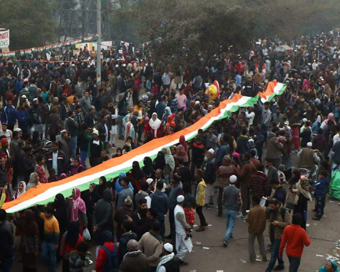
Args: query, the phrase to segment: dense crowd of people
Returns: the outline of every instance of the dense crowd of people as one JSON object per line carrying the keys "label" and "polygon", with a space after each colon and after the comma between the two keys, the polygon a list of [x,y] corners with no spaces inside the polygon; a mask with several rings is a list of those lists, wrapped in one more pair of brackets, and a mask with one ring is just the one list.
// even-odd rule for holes
{"label": "dense crowd of people", "polygon": [[[15,254],[13,224],[16,236],[21,236],[20,246],[23,271],[37,271],[36,259],[40,252],[51,272],[56,271],[57,263],[62,260],[62,271],[81,271],[92,263],[88,252],[90,243],[99,245],[95,259],[95,271],[138,271],[177,272],[185,263],[185,257],[193,248],[191,240],[196,211],[200,223],[196,231],[205,231],[208,224],[203,210],[213,208],[217,197],[217,217],[225,214],[227,230],[221,244],[228,248],[237,217],[249,223],[249,260],[255,263],[254,241],[258,240],[262,261],[267,261],[264,237],[266,221],[269,221],[270,255],[267,272],[285,269],[282,254],[285,246],[290,264],[290,271],[298,271],[303,247],[310,244],[306,229],[308,203],[315,197],[315,220],[321,220],[332,173],[340,167],[340,127],[339,122],[340,102],[339,91],[340,75],[339,34],[333,32],[293,40],[292,52],[275,52],[280,42],[274,39],[264,39],[256,43],[252,51],[239,55],[235,52],[216,55],[202,68],[183,67],[173,72],[170,68],[139,56],[123,45],[116,50],[103,50],[102,69],[102,84],[97,86],[96,69],[88,47],[66,58],[64,62],[34,58],[3,60],[0,67],[0,94],[2,106],[0,140],[0,170],[1,206],[6,202],[19,198],[28,190],[42,183],[55,182],[122,155],[147,142],[177,132],[194,123],[218,106],[221,100],[230,99],[237,93],[247,96],[255,96],[266,89],[268,81],[276,80],[288,85],[284,93],[263,104],[259,100],[252,106],[232,112],[229,118],[216,122],[206,131],[199,129],[196,137],[189,142],[181,135],[178,145],[162,149],[154,160],[145,156],[142,168],[139,162],[133,162],[131,170],[111,180],[102,177],[83,192],[74,187],[71,197],[65,199],[62,194],[57,194],[53,203],[43,207],[34,207],[9,216],[5,210],[0,210],[0,259],[3,271],[10,271]],[[338,271],[336,262],[330,262],[318,271]],[[170,228],[166,237],[165,217],[168,213]],[[293,156],[299,156],[298,165],[293,165]],[[117,138],[123,140],[123,146],[118,146]],[[307,175],[301,173],[300,169],[307,170]]]}

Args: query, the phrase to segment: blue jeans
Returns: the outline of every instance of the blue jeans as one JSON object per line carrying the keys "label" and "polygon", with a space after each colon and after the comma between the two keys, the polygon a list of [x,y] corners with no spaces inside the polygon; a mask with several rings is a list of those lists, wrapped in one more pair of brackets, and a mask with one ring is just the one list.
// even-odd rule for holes
{"label": "blue jeans", "polygon": [[70,153],[71,153],[70,156],[72,158],[76,157],[77,143],[77,138],[79,137],[74,137],[70,139],[70,150],[71,148]]}
{"label": "blue jeans", "polygon": [[300,264],[301,258],[302,257],[296,257],[288,256],[288,257],[290,264],[289,268],[289,272],[297,272]]}
{"label": "blue jeans", "polygon": [[279,250],[281,242],[281,239],[271,239],[271,246],[272,244],[271,253],[271,258],[269,262],[268,266],[266,270],[266,272],[271,272],[273,269],[275,265],[276,261],[277,258],[278,260],[278,264],[280,267],[284,267],[284,263],[282,259],[279,258]]}
{"label": "blue jeans", "polygon": [[48,265],[49,267],[49,272],[55,272],[56,270],[56,253],[55,244],[53,243],[49,243],[45,241],[43,241],[41,249],[41,255]]}
{"label": "blue jeans", "polygon": [[80,156],[82,163],[82,164],[86,169],[86,161],[88,153],[87,151],[80,151]]}
{"label": "blue jeans", "polygon": [[237,217],[237,211],[229,210],[227,210],[225,211],[226,215],[226,228],[227,230],[224,239],[225,242],[228,242],[229,238],[233,235],[232,234],[236,221]]}
{"label": "blue jeans", "polygon": [[317,212],[317,216],[320,220],[322,218],[324,211],[325,200],[325,196],[317,196],[316,199],[317,204],[316,208]]}
{"label": "blue jeans", "polygon": [[119,137],[122,138],[123,136],[123,122],[124,116],[119,115],[118,117],[119,119]]}

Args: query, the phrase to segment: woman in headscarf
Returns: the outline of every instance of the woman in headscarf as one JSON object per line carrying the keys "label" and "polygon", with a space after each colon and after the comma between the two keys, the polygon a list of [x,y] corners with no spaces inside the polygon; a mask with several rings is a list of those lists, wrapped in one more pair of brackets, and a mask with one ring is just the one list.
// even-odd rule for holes
{"label": "woman in headscarf", "polygon": [[81,160],[78,156],[76,157],[71,159],[73,162],[73,164],[70,171],[70,176],[75,175],[75,174],[83,172],[85,169],[81,162]]}
{"label": "woman in headscarf", "polygon": [[155,171],[153,167],[152,161],[150,157],[145,157],[143,161],[144,165],[142,169],[146,176],[146,179],[150,178],[154,179],[155,177]]}
{"label": "woman in headscarf", "polygon": [[87,227],[87,223],[86,206],[85,202],[81,199],[81,193],[79,189],[80,188],[74,188],[72,192],[72,196],[70,199],[72,200],[71,213],[71,219],[72,223],[74,221],[78,222],[79,220],[79,225],[81,226],[81,230],[82,230]]}
{"label": "woman in headscarf", "polygon": [[176,114],[172,114],[168,116],[167,122],[165,128],[165,135],[169,135],[173,133],[175,126],[176,128],[176,124],[175,120]]}
{"label": "woman in headscarf", "polygon": [[97,185],[95,189],[98,194],[99,194],[100,198],[103,198],[103,195],[104,191],[107,187],[107,181],[105,176],[101,176],[99,179],[99,184]]}
{"label": "woman in headscarf", "polygon": [[187,145],[185,140],[185,136],[183,135],[181,135],[179,139],[179,144],[183,146],[186,152],[187,152]]}
{"label": "woman in headscarf", "polygon": [[240,154],[236,152],[233,152],[232,155],[232,163],[239,172],[241,170],[240,159]]}
{"label": "woman in headscarf", "polygon": [[165,126],[167,122],[168,118],[172,113],[170,108],[168,105],[165,109],[164,113],[162,117],[162,122],[163,126]]}
{"label": "woman in headscarf", "polygon": [[135,190],[133,191],[137,193],[141,188],[141,184],[144,180],[145,182],[145,174],[141,169],[138,162],[136,161],[134,161],[132,165],[132,168],[129,173],[131,180],[131,182]]}
{"label": "woman in headscarf", "polygon": [[89,185],[89,189],[88,191],[84,193],[83,197],[82,197],[85,203],[86,207],[88,223],[88,229],[90,233],[91,237],[93,237],[92,232],[93,234],[93,216],[94,208],[96,204],[100,199],[101,198],[99,194],[96,191],[96,185],[93,183]]}
{"label": "woman in headscarf", "polygon": [[171,154],[170,148],[168,147],[164,147],[163,150],[165,161],[165,166],[163,170],[163,172],[164,178],[167,184],[169,184],[171,179],[172,179],[173,172],[175,168],[175,162],[173,157]]}
{"label": "woman in headscarf", "polygon": [[36,258],[39,253],[39,231],[38,226],[35,219],[35,213],[31,209],[27,209],[24,213],[21,223],[22,225],[22,230],[23,234],[22,239],[22,254],[23,272],[37,272],[36,265]]}
{"label": "woman in headscarf", "polygon": [[17,199],[18,198],[26,192],[26,183],[24,181],[20,181],[18,185],[18,189],[15,194],[14,193],[13,199]]}
{"label": "woman in headscarf", "polygon": [[311,128],[313,136],[316,136],[318,133],[318,129],[320,128],[321,124],[321,117],[322,116],[318,115],[315,122],[312,124],[312,128]]}
{"label": "woman in headscarf", "polygon": [[128,137],[131,137],[133,145],[134,144],[135,144],[136,133],[135,130],[136,129],[133,125],[131,121],[131,115],[129,114],[124,117],[125,127],[125,142],[127,141]]}
{"label": "woman in headscarf", "polygon": [[163,152],[161,151],[159,151],[157,155],[157,156],[153,162],[153,164],[154,170],[161,169],[163,170],[165,166],[165,157]]}
{"label": "woman in headscarf", "polygon": [[78,244],[83,241],[83,239],[80,231],[80,227],[78,222],[71,222],[68,226],[67,230],[62,236],[60,246],[60,256],[64,257],[63,258],[63,261],[62,272],[68,272],[70,271],[69,266],[69,261],[70,253],[77,248]]}
{"label": "woman in headscarf", "polygon": [[30,176],[29,181],[27,185],[26,190],[28,190],[40,184],[39,179],[38,173],[34,172],[30,174]]}
{"label": "woman in headscarf", "polygon": [[[60,232],[61,234],[65,232],[68,224],[68,214],[67,207],[65,199],[63,195],[59,193],[59,194],[56,195],[53,205],[54,211],[54,215],[58,221],[59,225]],[[60,245],[61,236],[60,236],[58,245],[59,244]],[[57,256],[59,256],[59,247],[57,253]]]}
{"label": "woman in headscarf", "polygon": [[326,119],[321,123],[321,127],[324,131],[327,127],[327,125],[330,119],[331,120],[335,123],[333,124],[337,124],[333,113],[332,112],[328,114],[327,119]]}
{"label": "woman in headscarf", "polygon": [[162,125],[161,127],[162,122],[158,119],[157,113],[154,112],[152,115],[152,117],[149,122],[149,125],[151,129],[152,134],[153,132],[153,137],[156,138],[160,138],[162,135]]}
{"label": "woman in headscarf", "polygon": [[188,161],[188,156],[186,151],[183,145],[181,145],[181,144],[177,146],[176,151],[176,155],[175,153],[174,158],[175,160],[182,159],[184,163],[187,163]]}
{"label": "woman in headscarf", "polygon": [[307,214],[308,208],[308,201],[312,201],[312,197],[309,191],[309,189],[308,178],[304,177],[302,178],[301,178],[299,182],[296,183],[296,187],[298,191],[299,198],[297,203],[294,207],[294,214],[297,213],[301,214],[302,218],[301,227],[305,229],[306,229]]}

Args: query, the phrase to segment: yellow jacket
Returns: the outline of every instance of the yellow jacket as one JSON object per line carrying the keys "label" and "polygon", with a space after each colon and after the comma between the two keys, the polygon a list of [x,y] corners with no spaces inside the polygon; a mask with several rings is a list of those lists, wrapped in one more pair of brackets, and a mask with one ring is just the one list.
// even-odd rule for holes
{"label": "yellow jacket", "polygon": [[1,194],[0,205],[0,207],[1,209],[6,199],[6,194],[4,193]]}
{"label": "yellow jacket", "polygon": [[200,206],[204,206],[205,204],[205,189],[207,186],[203,178],[198,185],[197,187],[196,198],[196,204]]}

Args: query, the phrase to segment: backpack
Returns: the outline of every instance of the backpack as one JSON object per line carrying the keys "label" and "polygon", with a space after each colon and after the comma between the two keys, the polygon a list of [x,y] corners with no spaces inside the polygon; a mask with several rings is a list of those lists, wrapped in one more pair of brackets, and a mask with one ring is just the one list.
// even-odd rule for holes
{"label": "backpack", "polygon": [[118,270],[119,266],[119,257],[117,253],[117,246],[115,243],[113,251],[111,251],[105,246],[101,246],[101,247],[107,254],[107,258],[104,266],[102,270],[102,272],[114,272]]}

